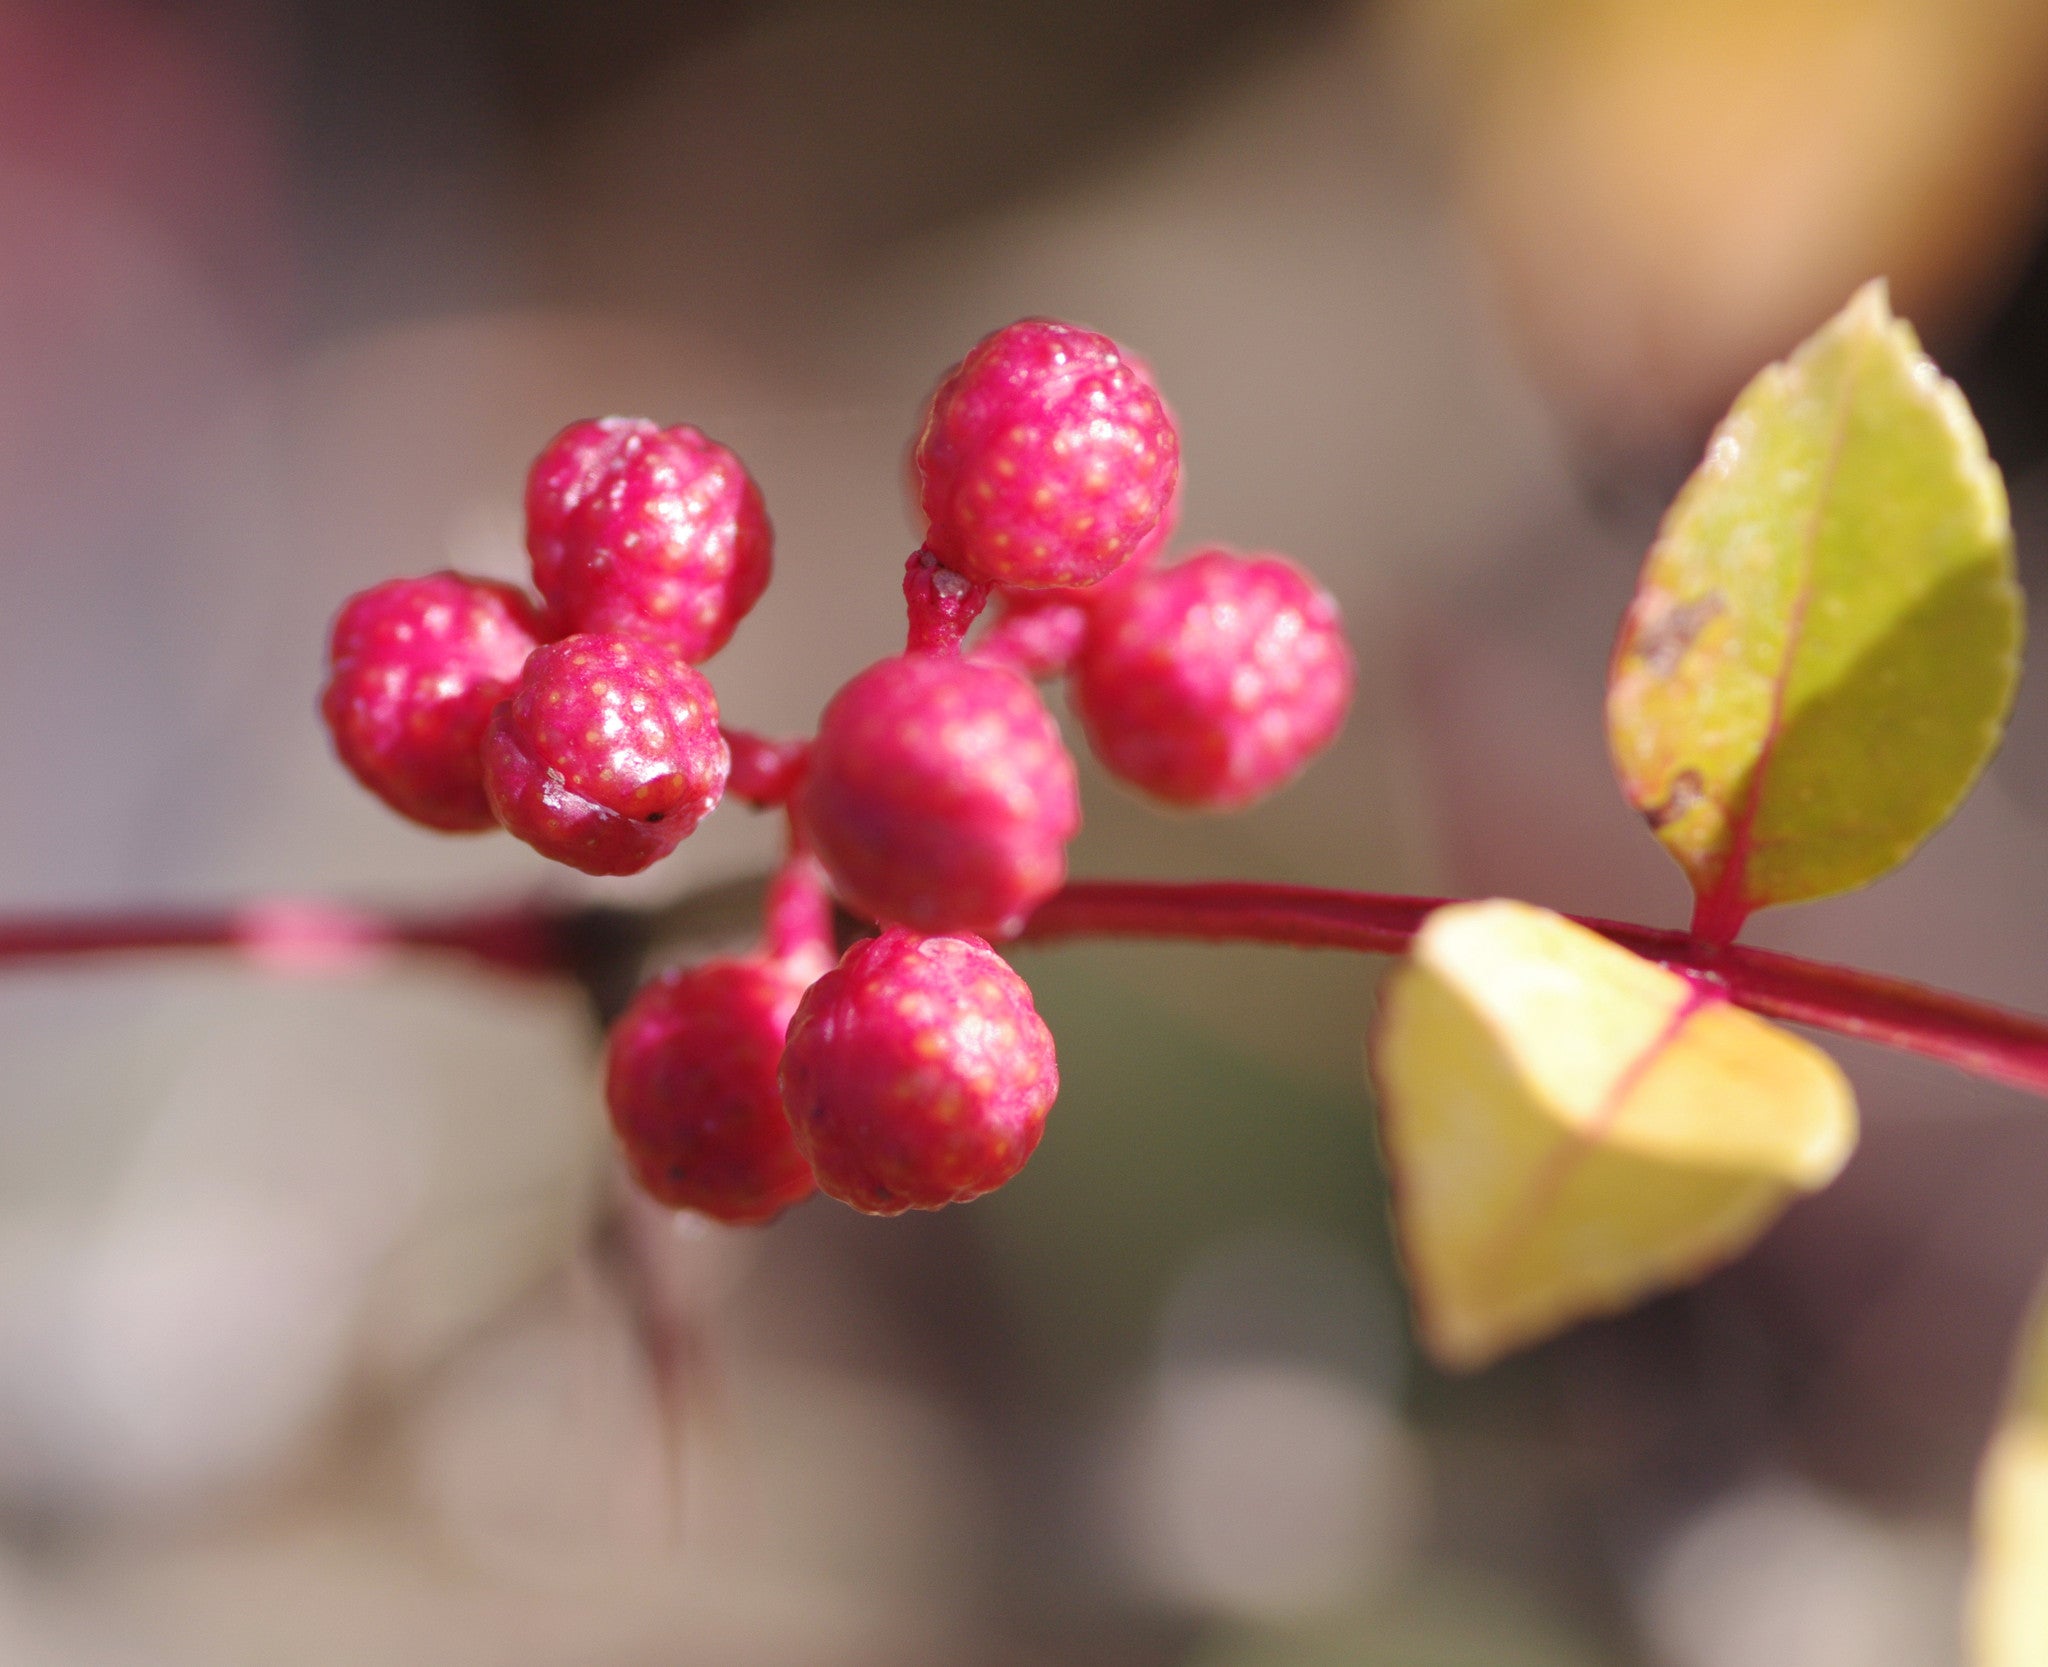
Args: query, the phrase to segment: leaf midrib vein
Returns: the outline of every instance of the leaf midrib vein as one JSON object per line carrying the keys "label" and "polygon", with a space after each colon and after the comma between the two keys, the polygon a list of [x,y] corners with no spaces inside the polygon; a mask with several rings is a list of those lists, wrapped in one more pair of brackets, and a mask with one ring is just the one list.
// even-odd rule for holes
{"label": "leaf midrib vein", "polygon": [[1717,894],[1725,894],[1731,885],[1737,889],[1744,914],[1750,909],[1746,869],[1754,844],[1755,827],[1783,731],[1790,676],[1800,651],[1812,597],[1821,532],[1836,488],[1864,354],[1860,340],[1854,344],[1844,372],[1828,450],[1802,543],[1799,575],[1786,628],[1784,645],[1772,680],[1770,712],[1760,749],[1730,834],[1728,855],[1714,889]]}
{"label": "leaf midrib vein", "polygon": [[1591,1116],[1566,1135],[1541,1168],[1523,1204],[1493,1243],[1478,1259],[1482,1285],[1491,1283],[1540,1223],[1545,1212],[1579,1166],[1612,1133],[1628,1103],[1658,1059],[1675,1043],[1688,1024],[1702,1011],[1726,998],[1708,984],[1688,982],[1686,993],[1657,1030],[1614,1079]]}

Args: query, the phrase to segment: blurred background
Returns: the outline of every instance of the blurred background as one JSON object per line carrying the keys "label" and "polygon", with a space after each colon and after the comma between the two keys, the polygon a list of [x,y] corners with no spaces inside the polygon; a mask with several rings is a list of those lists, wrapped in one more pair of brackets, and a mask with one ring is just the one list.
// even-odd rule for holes
{"label": "blurred background", "polygon": [[[1181,418],[1188,475],[1183,539],[1289,552],[1338,591],[1364,672],[1348,733],[1302,782],[1248,816],[1168,818],[1090,773],[1074,871],[1523,895],[1558,908],[1679,923],[1685,888],[1612,787],[1599,717],[1607,645],[1657,516],[1735,390],[1877,273],[1975,403],[2010,481],[2028,574],[2048,557],[2048,6],[2019,0],[1059,0],[974,6],[931,0],[0,0],[0,909],[202,902],[289,891],[416,904],[519,894],[659,898],[766,866],[775,829],[733,806],[648,877],[585,887],[507,839],[441,840],[405,827],[346,781],[312,716],[324,625],[348,591],[443,565],[516,577],[523,465],[567,419],[612,410],[700,424],[749,460],[778,524],[777,584],[711,672],[736,722],[802,733],[834,686],[899,641],[905,446],[928,385],[984,331],[1028,312],[1078,319],[1147,356]],[[1945,1667],[1954,1662],[1966,1498],[2018,1315],[2048,1251],[2048,1118],[2020,1095],[1849,1047],[1868,1135],[1846,1178],[1706,1285],[1459,1381],[1416,1359],[1390,1254],[1360,1053],[1377,964],[1290,951],[1079,945],[1018,955],[1061,1046],[1064,1093],[1039,1156],[1000,1196],[937,1216],[876,1223],[819,1199],[758,1234],[675,1223],[619,1201],[596,1091],[595,1032],[577,997],[429,966],[309,983],[198,961],[7,975],[0,983],[0,1664],[907,1667]],[[1912,865],[1863,894],[1757,922],[1757,939],[2048,1011],[2048,693],[2035,675],[1989,779]]]}

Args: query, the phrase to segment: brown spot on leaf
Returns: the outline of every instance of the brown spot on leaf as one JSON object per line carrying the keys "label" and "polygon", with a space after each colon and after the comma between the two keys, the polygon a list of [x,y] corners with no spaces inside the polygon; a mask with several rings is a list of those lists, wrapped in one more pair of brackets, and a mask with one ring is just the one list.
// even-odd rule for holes
{"label": "brown spot on leaf", "polygon": [[1698,771],[1689,769],[1683,772],[1674,780],[1663,803],[1646,808],[1642,813],[1652,830],[1659,830],[1682,817],[1704,796],[1704,783]]}
{"label": "brown spot on leaf", "polygon": [[1654,676],[1669,677],[1707,624],[1726,609],[1721,593],[1711,591],[1686,603],[1665,603],[1652,614],[1648,610],[1631,646],[1634,654]]}

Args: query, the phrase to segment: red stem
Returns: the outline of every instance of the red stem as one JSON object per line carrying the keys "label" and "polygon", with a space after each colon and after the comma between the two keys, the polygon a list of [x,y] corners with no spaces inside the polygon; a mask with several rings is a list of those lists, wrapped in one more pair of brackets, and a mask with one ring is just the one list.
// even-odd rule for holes
{"label": "red stem", "polygon": [[[1744,946],[1706,943],[1685,933],[1596,919],[1581,922],[1648,959],[1717,981],[1735,1003],[1762,1014],[1921,1055],[2034,1093],[2048,1096],[2048,1022],[1904,981]],[[1023,935],[1037,941],[1098,936],[1251,941],[1401,954],[1430,912],[1450,901],[1245,883],[1189,884],[1087,882],[1072,884],[1038,910]]]}
{"label": "red stem", "polygon": [[1064,675],[1078,656],[1083,642],[1088,616],[1084,607],[1066,600],[1005,596],[1003,612],[975,643],[970,653],[976,659],[1006,665],[1032,681],[1047,681]]}
{"label": "red stem", "polygon": [[505,907],[446,915],[393,916],[325,902],[275,900],[233,910],[147,912],[112,916],[76,915],[23,916],[0,920],[0,965],[130,952],[178,949],[233,949],[277,970],[308,973],[349,970],[375,962],[391,950],[418,949],[452,952],[501,970],[530,975],[557,975],[567,966],[557,918],[529,907]]}
{"label": "red stem", "polygon": [[[529,906],[436,916],[392,917],[321,903],[277,902],[240,910],[118,916],[57,915],[0,920],[0,965],[128,951],[225,947],[290,970],[321,971],[359,964],[400,948],[451,951],[501,970],[533,975],[564,975],[570,971],[563,917]],[[1681,932],[1585,918],[1582,923],[1649,959],[1715,982],[1738,1004],[1762,1014],[1921,1055],[2048,1097],[2048,1021],[1900,980],[1739,945],[1714,945]],[[1037,943],[1101,936],[1257,942],[1397,954],[1403,952],[1429,913],[1449,901],[1250,883],[1081,882],[1071,885],[1037,910],[1022,936]]]}

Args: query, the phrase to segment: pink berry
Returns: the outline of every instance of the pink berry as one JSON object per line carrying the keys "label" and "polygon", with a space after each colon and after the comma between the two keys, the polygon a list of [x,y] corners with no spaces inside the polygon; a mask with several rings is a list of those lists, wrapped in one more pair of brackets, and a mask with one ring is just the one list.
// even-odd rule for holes
{"label": "pink berry", "polygon": [[483,787],[480,744],[492,710],[507,693],[539,641],[540,623],[528,598],[512,587],[444,571],[424,578],[394,580],[362,592],[345,603],[330,634],[330,676],[320,703],[339,755],[360,782],[402,815],[440,831],[473,831],[496,825]]}
{"label": "pink berry", "polygon": [[826,707],[795,804],[799,822],[845,903],[875,918],[927,930],[1009,935],[1064,881],[1066,844],[1079,827],[1077,774],[1054,721],[1034,687],[1009,669],[948,656],[909,654],[872,665],[845,685]]}
{"label": "pink berry", "polygon": [[1164,555],[1180,520],[1182,497],[1181,482],[1177,474],[1173,491],[1155,526],[1142,538],[1120,566],[1099,581],[1088,585],[1043,587],[1028,591],[1013,589],[1004,593],[1004,601],[1012,607],[1040,601],[1062,601],[1083,607],[1091,606],[1154,567]]}
{"label": "pink berry", "polygon": [[483,747],[485,786],[503,826],[542,853],[592,875],[637,873],[674,849],[716,804],[725,786],[730,761],[711,687],[674,649],[637,637],[578,634],[540,648],[532,655],[514,692],[492,717]]}
{"label": "pink berry", "polygon": [[974,348],[933,394],[912,459],[927,522],[926,546],[946,564],[976,583],[1028,589],[1095,584],[1126,561],[1159,523],[1177,488],[1180,446],[1172,418],[1142,366],[1106,337],[1054,321],[1030,318],[993,333]]}
{"label": "pink berry", "polygon": [[1336,735],[1345,717],[1353,688],[1353,664],[1333,599],[1310,576],[1279,556],[1243,557],[1213,549],[1119,587],[1091,611],[1086,641],[1073,671],[1076,702],[1095,752],[1117,776],[1172,804],[1209,809],[1243,806],[1284,783]]}
{"label": "pink berry", "polygon": [[1004,665],[1034,682],[1064,675],[1082,648],[1088,612],[1105,598],[1150,570],[1169,542],[1180,517],[1179,482],[1160,519],[1117,570],[1090,586],[1050,586],[1031,590],[1009,589],[1000,592],[1000,612],[971,650],[977,658]]}
{"label": "pink berry", "polygon": [[826,1193],[870,1214],[895,1214],[909,1208],[931,1209],[981,1196],[1016,1175],[1036,1146],[1059,1085],[1053,1042],[1023,981],[979,937],[934,936],[894,927],[857,945],[805,994],[790,1025],[781,1074],[782,1095],[796,1139]]}
{"label": "pink berry", "polygon": [[823,967],[725,958],[663,976],[643,987],[609,1033],[605,1098],[628,1165],[644,1190],[661,1203],[735,1223],[764,1222],[815,1190],[811,1170],[793,1137],[780,1095],[778,1076],[788,1024],[806,985]]}
{"label": "pink berry", "polygon": [[649,635],[673,644],[693,663],[707,659],[721,649],[769,584],[773,535],[759,490],[735,454],[690,426],[662,428],[644,419],[608,418],[574,423],[552,441],[531,466],[526,493],[527,535],[534,575],[558,633],[601,632]]}

